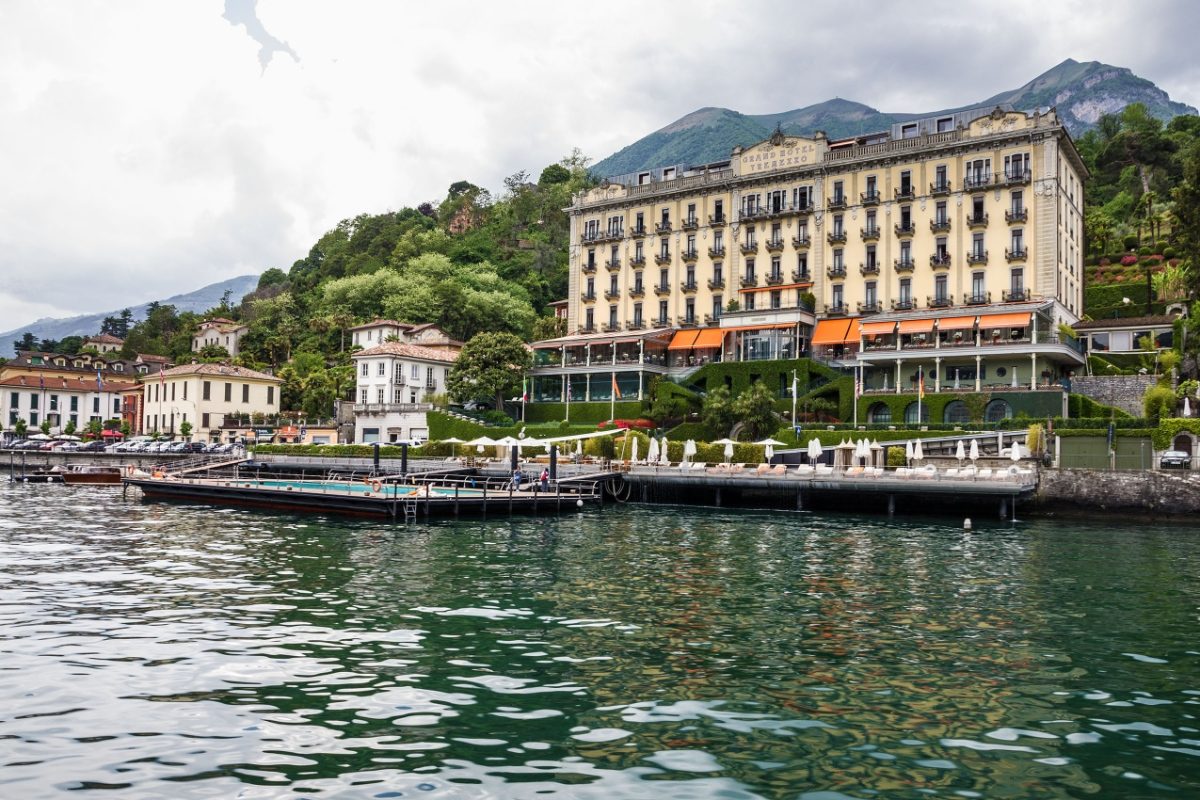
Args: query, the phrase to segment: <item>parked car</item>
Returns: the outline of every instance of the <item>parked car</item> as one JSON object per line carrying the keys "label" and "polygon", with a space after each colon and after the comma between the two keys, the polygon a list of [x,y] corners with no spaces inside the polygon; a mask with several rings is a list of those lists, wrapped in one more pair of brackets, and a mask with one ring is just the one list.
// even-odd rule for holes
{"label": "parked car", "polygon": [[1163,453],[1160,459],[1160,468],[1165,469],[1173,468],[1182,469],[1191,469],[1191,455],[1183,451],[1174,450],[1170,450]]}

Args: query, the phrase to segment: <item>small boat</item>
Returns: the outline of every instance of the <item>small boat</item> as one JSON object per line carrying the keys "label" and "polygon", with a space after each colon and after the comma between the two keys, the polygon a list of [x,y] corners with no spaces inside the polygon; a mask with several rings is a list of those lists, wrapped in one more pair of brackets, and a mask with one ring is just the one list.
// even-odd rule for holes
{"label": "small boat", "polygon": [[118,466],[90,465],[71,465],[61,473],[63,482],[68,485],[120,485],[123,476],[122,468]]}

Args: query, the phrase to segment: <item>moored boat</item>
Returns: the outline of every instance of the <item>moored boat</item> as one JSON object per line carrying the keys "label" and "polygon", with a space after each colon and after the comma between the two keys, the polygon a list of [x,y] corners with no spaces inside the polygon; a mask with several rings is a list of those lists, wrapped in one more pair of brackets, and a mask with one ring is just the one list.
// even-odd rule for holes
{"label": "moored boat", "polygon": [[96,465],[71,465],[62,474],[62,481],[68,485],[120,485],[123,474],[122,468],[118,466]]}

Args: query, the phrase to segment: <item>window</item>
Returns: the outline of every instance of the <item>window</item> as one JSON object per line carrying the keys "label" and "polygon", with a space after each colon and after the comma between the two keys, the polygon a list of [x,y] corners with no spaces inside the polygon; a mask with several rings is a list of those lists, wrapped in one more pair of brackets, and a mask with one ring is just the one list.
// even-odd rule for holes
{"label": "window", "polygon": [[435,389],[436,385],[435,376],[433,367],[427,367],[426,372],[426,389]]}
{"label": "window", "polygon": [[369,373],[369,366],[367,362],[362,362],[360,371],[361,377],[368,377]]}
{"label": "window", "polygon": [[876,211],[872,210],[866,213],[865,222],[865,232],[868,234],[876,234],[878,231]]}
{"label": "window", "polygon": [[752,292],[745,294],[744,302],[745,310],[752,311],[756,309],[756,293]]}
{"label": "window", "polygon": [[100,399],[98,396],[92,398],[92,413],[96,414],[100,413]]}
{"label": "window", "polygon": [[385,362],[379,362],[377,365],[377,375],[380,377],[386,377],[386,366]]}
{"label": "window", "polygon": [[615,275],[610,276],[610,281],[609,294],[614,295],[618,293],[618,277]]}
{"label": "window", "polygon": [[1020,253],[1024,251],[1023,240],[1023,229],[1013,229],[1011,233],[1011,248],[1013,253]]}
{"label": "window", "polygon": [[974,272],[972,275],[972,297],[977,300],[983,299],[985,290],[985,274],[982,272]]}
{"label": "window", "polygon": [[964,424],[970,422],[970,413],[968,408],[964,402],[960,400],[954,400],[946,404],[943,413],[943,422],[950,424]]}
{"label": "window", "polygon": [[20,392],[10,392],[10,407],[14,409],[19,409],[20,405]]}
{"label": "window", "polygon": [[724,247],[723,240],[723,231],[718,230],[713,233],[713,250],[718,253],[722,251]]}
{"label": "window", "polygon": [[688,298],[685,303],[685,321],[691,323],[695,322],[695,302],[693,298]]}
{"label": "window", "polygon": [[618,323],[617,321],[618,317],[618,305],[610,305],[609,310],[609,321],[608,323],[610,328],[616,328]]}
{"label": "window", "polygon": [[873,197],[877,194],[877,181],[876,176],[872,175],[866,178],[866,194],[868,198]]}
{"label": "window", "polygon": [[948,221],[947,205],[946,201],[940,201],[936,204],[935,211],[935,222],[939,225],[945,225]]}
{"label": "window", "polygon": [[593,330],[595,326],[594,325],[594,310],[591,308],[587,308],[585,316],[585,328],[588,330]]}
{"label": "window", "polygon": [[832,288],[832,306],[836,309],[842,309],[844,305],[844,287],[840,284],[835,284]]}
{"label": "window", "polygon": [[644,221],[644,212],[637,212],[635,218],[635,231],[639,232],[643,232],[645,228]]}
{"label": "window", "polygon": [[668,316],[668,303],[665,299],[659,302],[659,311],[658,320],[659,324],[666,324]]}
{"label": "window", "polygon": [[803,281],[808,279],[808,265],[807,261],[808,257],[807,253],[800,253],[797,257],[797,265],[798,279]]}
{"label": "window", "polygon": [[696,236],[693,234],[688,234],[686,241],[686,252],[691,253],[696,253]]}
{"label": "window", "polygon": [[1012,418],[1012,408],[1006,401],[998,399],[988,403],[984,413],[986,422],[1000,422]]}
{"label": "window", "polygon": [[782,292],[779,290],[774,290],[770,292],[770,307],[773,309],[780,309],[782,306]]}
{"label": "window", "polygon": [[376,403],[383,404],[385,400],[385,390],[382,388],[376,388]]}
{"label": "window", "polygon": [[669,244],[669,240],[664,238],[660,243],[660,257],[665,259],[669,257],[670,253]]}
{"label": "window", "polygon": [[643,261],[645,257],[643,242],[639,241],[635,243],[634,261]]}
{"label": "window", "polygon": [[912,299],[911,286],[911,278],[901,278],[899,284],[899,302],[903,304],[910,304]]}
{"label": "window", "polygon": [[633,322],[635,326],[640,327],[643,323],[643,316],[642,303],[638,302],[633,305]]}
{"label": "window", "polygon": [[595,250],[590,248],[587,252],[587,264],[588,268],[595,268],[596,264],[595,255]]}
{"label": "window", "polygon": [[834,181],[833,188],[833,202],[839,204],[844,202],[844,194],[843,181]]}
{"label": "window", "polygon": [[714,213],[713,217],[715,222],[720,222],[724,221],[723,206],[723,200],[716,200],[714,204]]}
{"label": "window", "polygon": [[[661,211],[661,222],[663,227],[665,228],[670,225],[670,212],[669,208],[665,207]],[[665,178],[665,171],[664,176]]]}
{"label": "window", "polygon": [[267,405],[274,405],[274,386],[267,386]]}
{"label": "window", "polygon": [[918,135],[918,125],[914,123],[902,125],[901,132],[901,138],[904,139],[916,138]]}
{"label": "window", "polygon": [[415,381],[419,380],[419,365],[413,363],[410,367],[410,374],[411,380],[415,382]]}
{"label": "window", "polygon": [[936,130],[938,133],[951,132],[954,128],[953,117],[944,117],[938,119],[936,123]]}
{"label": "window", "polygon": [[833,270],[844,270],[844,251],[841,249],[835,249],[833,252]]}
{"label": "window", "polygon": [[690,203],[687,207],[687,216],[686,218],[689,223],[696,221],[696,203]]}
{"label": "window", "polygon": [[201,427],[205,429],[210,428],[210,414],[206,412],[202,414],[202,418]]}
{"label": "window", "polygon": [[872,309],[877,303],[877,284],[873,281],[869,281],[865,283],[864,294],[864,305]]}
{"label": "window", "polygon": [[935,301],[942,303],[948,301],[948,277],[944,273],[935,276]]}
{"label": "window", "polygon": [[232,384],[228,382],[224,383],[224,401],[227,403],[232,402]]}
{"label": "window", "polygon": [[644,292],[643,273],[639,271],[634,274],[634,288],[635,292],[640,293]]}
{"label": "window", "polygon": [[69,405],[71,413],[77,413],[79,410],[79,397],[75,395],[71,395]]}
{"label": "window", "polygon": [[721,319],[723,308],[723,297],[720,295],[714,295],[712,299],[712,316],[715,321]]}
{"label": "window", "polygon": [[595,281],[594,277],[589,276],[587,279],[586,288],[586,293],[587,297],[591,298],[595,296]]}
{"label": "window", "polygon": [[947,165],[940,165],[935,168],[935,188],[943,190],[948,189],[948,180]]}
{"label": "window", "polygon": [[900,225],[902,230],[912,229],[911,206],[901,206],[900,213]]}
{"label": "window", "polygon": [[669,290],[669,269],[662,269],[660,272],[660,277],[659,288],[663,290]]}
{"label": "window", "polygon": [[900,243],[900,262],[903,264],[911,264],[912,260],[911,245],[911,241],[905,240]]}
{"label": "window", "polygon": [[695,268],[694,264],[688,264],[686,269],[685,280],[687,286],[695,286]]}
{"label": "window", "polygon": [[718,262],[713,265],[713,280],[715,284],[719,284],[723,283],[723,267],[722,263]]}
{"label": "window", "polygon": [[1011,180],[1020,180],[1024,178],[1029,169],[1029,158],[1027,154],[1020,153],[1006,156],[1004,160],[1005,177]]}
{"label": "window", "polygon": [[188,386],[189,382],[185,380],[182,384],[182,399],[186,401],[188,398]]}
{"label": "window", "polygon": [[49,411],[54,412],[58,410],[58,395],[52,393],[49,397]]}
{"label": "window", "polygon": [[748,284],[752,284],[756,283],[755,266],[755,261],[752,259],[747,259],[745,267],[745,282]]}
{"label": "window", "polygon": [[756,232],[753,226],[746,229],[745,248],[752,249],[756,248]]}
{"label": "window", "polygon": [[1023,278],[1023,268],[1015,268],[1011,270],[1010,279],[1010,292],[1014,297],[1023,295],[1024,291]]}
{"label": "window", "polygon": [[984,258],[985,251],[984,248],[984,235],[981,233],[974,233],[972,239],[972,248],[971,253],[973,258],[980,259]]}
{"label": "window", "polygon": [[877,251],[875,245],[868,245],[866,249],[866,259],[865,266],[869,269],[875,269],[877,265]]}
{"label": "window", "polygon": [[844,236],[844,222],[843,215],[834,215],[833,220],[833,230],[832,232],[834,237],[840,237]]}
{"label": "window", "polygon": [[[242,403],[249,403],[250,399],[250,384],[242,384]],[[383,367],[382,363],[380,366]]]}
{"label": "window", "polygon": [[910,424],[929,423],[929,406],[928,402],[923,403],[913,402],[908,405],[905,410],[905,423]]}
{"label": "window", "polygon": [[905,170],[901,172],[900,181],[900,194],[905,195],[912,194],[913,190],[912,181],[912,174],[910,170]]}
{"label": "window", "polygon": [[888,423],[892,422],[892,416],[890,407],[886,403],[880,402],[876,402],[869,407],[868,412],[868,422],[877,424]]}
{"label": "window", "polygon": [[1011,194],[1011,211],[1013,216],[1019,216],[1024,212],[1023,193],[1021,190],[1014,190]]}
{"label": "window", "polygon": [[211,399],[211,381],[203,381],[202,388],[202,399],[207,401]]}
{"label": "window", "polygon": [[782,277],[781,260],[781,256],[772,256],[771,261],[771,270],[770,277],[775,280],[780,280]]}

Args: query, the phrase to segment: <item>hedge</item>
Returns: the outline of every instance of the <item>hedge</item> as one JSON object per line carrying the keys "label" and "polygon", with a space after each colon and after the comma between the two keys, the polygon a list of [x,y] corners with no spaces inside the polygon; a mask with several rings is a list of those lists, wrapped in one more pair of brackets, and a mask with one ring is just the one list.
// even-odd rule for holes
{"label": "hedge", "polygon": [[840,376],[839,372],[809,359],[803,358],[790,360],[725,362],[707,364],[691,376],[690,383],[703,392],[720,385],[729,385],[735,398],[753,383],[760,382],[766,383],[775,395],[778,386],[783,385],[790,391],[794,370],[798,383],[799,395],[803,396],[812,390],[812,382],[819,379],[833,379]]}
{"label": "hedge", "polygon": [[[1143,275],[1138,279],[1120,283],[1088,285],[1084,290],[1084,312],[1094,319],[1114,318],[1120,316],[1131,317],[1144,315],[1148,293],[1148,288]],[[1151,297],[1151,313],[1160,314],[1165,313],[1165,303],[1157,302]],[[1122,301],[1127,297],[1131,300],[1128,305]]]}
{"label": "hedge", "polygon": [[666,432],[669,439],[677,439],[682,440],[693,439],[697,441],[711,441],[721,437],[713,433],[704,423],[698,422],[689,422],[678,425]]}
{"label": "hedge", "polygon": [[[989,392],[985,390],[980,393],[928,393],[922,402],[923,406],[928,408],[929,423],[942,423],[946,404],[958,400],[966,404],[973,423],[982,422],[986,405],[993,400],[1005,400],[1013,408],[1014,419],[1039,418],[1060,416],[1062,411],[1061,392],[1007,392],[1002,390]],[[859,420],[867,421],[869,408],[881,402],[890,409],[892,421],[889,425],[904,424],[905,411],[909,405],[917,401],[917,395],[911,394],[882,394],[859,397]]]}
{"label": "hedge", "polygon": [[1072,420],[1093,418],[1098,419],[1110,417],[1130,418],[1129,414],[1122,410],[1114,407],[1101,404],[1089,397],[1079,394],[1068,394],[1068,413]]}
{"label": "hedge", "polygon": [[[571,424],[597,424],[613,417],[613,404],[609,402],[590,402],[579,401],[569,403]],[[567,403],[544,402],[525,404],[526,423],[546,423],[563,421],[567,415]],[[645,416],[644,407],[642,401],[617,401],[615,405],[615,419],[631,419]]]}
{"label": "hedge", "polygon": [[494,439],[506,436],[517,436],[523,429],[527,437],[538,438],[553,436],[573,435],[595,431],[597,426],[593,424],[568,425],[561,423],[516,423],[509,427],[500,427],[488,426],[460,419],[445,413],[434,411],[427,414],[430,440],[443,440],[449,438],[458,438],[464,440],[471,440],[484,435]]}

